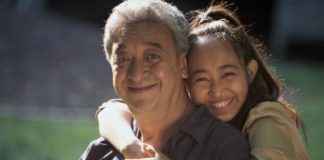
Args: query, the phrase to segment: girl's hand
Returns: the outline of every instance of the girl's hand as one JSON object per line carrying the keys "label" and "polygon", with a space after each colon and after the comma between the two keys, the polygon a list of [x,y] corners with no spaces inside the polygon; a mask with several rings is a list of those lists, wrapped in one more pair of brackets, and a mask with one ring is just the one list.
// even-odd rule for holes
{"label": "girl's hand", "polygon": [[154,157],[155,153],[155,149],[151,146],[147,144],[146,144],[139,140],[135,140],[134,142],[128,145],[123,149],[122,148],[121,152],[126,159],[138,159],[145,158]]}
{"label": "girl's hand", "polygon": [[156,155],[157,160],[170,160],[167,156],[160,152],[157,152],[157,157]]}
{"label": "girl's hand", "polygon": [[169,160],[169,158],[162,153],[155,150],[151,145],[144,143],[141,141],[137,141],[133,143],[125,148],[122,152],[126,160]]}

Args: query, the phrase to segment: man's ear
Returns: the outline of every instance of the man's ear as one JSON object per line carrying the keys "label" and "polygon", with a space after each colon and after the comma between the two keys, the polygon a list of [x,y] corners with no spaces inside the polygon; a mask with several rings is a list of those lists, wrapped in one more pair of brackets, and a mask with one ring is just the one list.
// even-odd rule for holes
{"label": "man's ear", "polygon": [[247,71],[249,82],[250,85],[253,81],[258,70],[258,64],[256,60],[252,59],[252,61],[251,59],[247,65]]}
{"label": "man's ear", "polygon": [[187,62],[186,53],[181,53],[179,56],[179,67],[181,76],[183,79],[187,79],[188,77],[188,69]]}

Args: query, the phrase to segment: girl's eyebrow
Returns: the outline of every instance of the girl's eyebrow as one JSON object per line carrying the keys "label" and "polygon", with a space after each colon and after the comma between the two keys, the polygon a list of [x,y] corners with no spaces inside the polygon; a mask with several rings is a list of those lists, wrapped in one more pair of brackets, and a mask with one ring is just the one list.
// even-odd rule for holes
{"label": "girl's eyebrow", "polygon": [[[235,65],[231,64],[223,64],[225,65],[221,65],[221,66],[217,68],[221,70],[224,69],[229,68],[238,69],[239,67]],[[198,74],[207,72],[203,69],[199,68],[200,69],[196,69],[191,73],[189,74]]]}
{"label": "girl's eyebrow", "polygon": [[196,74],[203,73],[207,72],[203,69],[196,69],[190,74]]}
{"label": "girl's eyebrow", "polygon": [[231,68],[238,69],[239,67],[235,65],[231,64],[225,64],[217,68],[222,69]]}

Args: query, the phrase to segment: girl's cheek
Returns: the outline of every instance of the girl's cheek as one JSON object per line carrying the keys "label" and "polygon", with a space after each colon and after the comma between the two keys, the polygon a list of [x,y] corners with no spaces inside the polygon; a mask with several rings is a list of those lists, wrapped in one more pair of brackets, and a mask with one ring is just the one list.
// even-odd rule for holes
{"label": "girl's cheek", "polygon": [[194,102],[194,103],[199,104],[204,103],[204,97],[205,97],[207,92],[205,90],[203,87],[194,87],[190,90],[192,98]]}

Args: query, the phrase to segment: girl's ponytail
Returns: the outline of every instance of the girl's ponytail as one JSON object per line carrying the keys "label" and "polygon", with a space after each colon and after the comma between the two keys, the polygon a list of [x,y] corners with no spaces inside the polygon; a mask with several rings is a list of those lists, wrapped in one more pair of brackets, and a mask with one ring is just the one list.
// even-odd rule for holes
{"label": "girl's ponytail", "polygon": [[229,5],[225,3],[223,3],[216,5],[212,5],[205,11],[200,10],[189,12],[189,15],[195,18],[190,19],[190,26],[191,30],[192,30],[203,24],[204,24],[216,21],[224,21],[226,24],[235,28],[239,27],[240,29],[242,26],[242,25],[238,17],[234,12],[234,11],[229,10]]}

